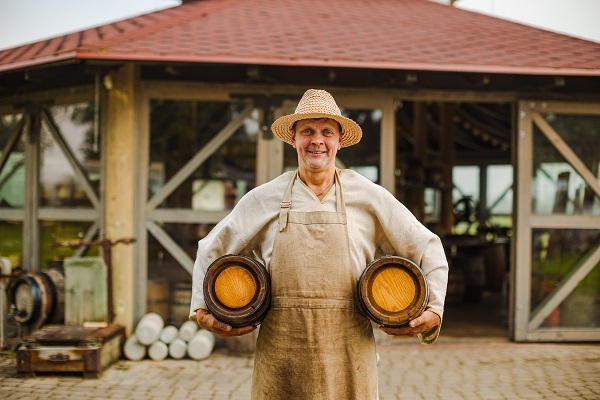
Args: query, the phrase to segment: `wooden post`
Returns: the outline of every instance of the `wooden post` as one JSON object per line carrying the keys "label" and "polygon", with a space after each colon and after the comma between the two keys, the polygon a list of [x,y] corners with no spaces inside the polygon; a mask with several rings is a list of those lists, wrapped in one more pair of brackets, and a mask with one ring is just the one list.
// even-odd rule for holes
{"label": "wooden post", "polygon": [[[136,198],[134,189],[137,185],[138,167],[136,162],[138,150],[136,124],[136,89],[139,76],[138,69],[132,64],[128,64],[107,76],[111,83],[107,86],[108,92],[107,96],[105,140],[106,147],[105,188],[105,237],[113,242],[123,238],[134,238],[136,218],[135,202]],[[127,333],[131,332],[134,320],[135,277],[134,244],[115,246],[112,250],[112,260],[114,323],[125,326]]]}
{"label": "wooden post", "polygon": [[414,155],[413,164],[409,167],[417,173],[413,175],[415,186],[411,191],[410,202],[410,209],[419,221],[423,221],[424,217],[424,208],[425,204],[424,193],[425,175],[424,175],[426,159],[427,139],[427,124],[426,113],[427,107],[424,102],[415,102],[413,114],[413,132],[414,140],[413,157]]}
{"label": "wooden post", "polygon": [[440,155],[443,172],[442,182],[441,205],[441,234],[449,234],[453,232],[454,218],[452,191],[453,186],[452,173],[453,167],[455,163],[455,128],[454,121],[455,103],[441,103],[440,108]]}
{"label": "wooden post", "polygon": [[39,271],[41,262],[39,252],[41,245],[41,238],[40,223],[38,219],[38,204],[40,196],[40,173],[41,156],[40,152],[41,144],[41,117],[40,110],[33,108],[30,112],[28,130],[26,133],[24,142],[26,158],[25,177],[25,199],[32,199],[24,205],[25,218],[23,224],[23,259],[22,261],[24,269],[28,271]]}

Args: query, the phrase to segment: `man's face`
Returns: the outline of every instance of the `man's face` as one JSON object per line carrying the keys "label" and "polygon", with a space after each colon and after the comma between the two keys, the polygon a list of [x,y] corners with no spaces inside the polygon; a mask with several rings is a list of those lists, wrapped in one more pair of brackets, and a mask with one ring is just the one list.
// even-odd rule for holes
{"label": "man's face", "polygon": [[295,134],[292,143],[298,154],[299,167],[314,172],[322,171],[331,168],[335,168],[335,157],[340,147],[340,140],[341,136],[340,127],[337,121],[326,118],[320,119],[306,119],[297,121],[295,128]]}

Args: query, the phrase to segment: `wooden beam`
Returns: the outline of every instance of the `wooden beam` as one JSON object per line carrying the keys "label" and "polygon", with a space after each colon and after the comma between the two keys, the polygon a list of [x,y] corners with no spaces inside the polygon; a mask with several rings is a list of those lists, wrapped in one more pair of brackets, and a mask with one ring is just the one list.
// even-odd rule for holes
{"label": "wooden beam", "polygon": [[25,199],[32,199],[24,204],[25,217],[23,225],[23,268],[27,271],[40,271],[40,250],[41,236],[40,227],[38,217],[39,202],[41,185],[40,186],[41,142],[41,110],[32,110],[28,116],[29,122],[27,126],[25,145]]}
{"label": "wooden beam", "polygon": [[388,98],[384,103],[381,109],[382,113],[380,139],[381,168],[380,177],[380,184],[395,196],[396,194],[396,155],[397,151],[396,146],[396,108],[394,99]]}
{"label": "wooden beam", "polygon": [[519,239],[513,241],[515,254],[514,283],[514,305],[513,338],[518,342],[530,340],[528,328],[529,324],[531,297],[531,272],[532,236],[531,221],[532,213],[531,204],[532,192],[531,185],[533,173],[532,157],[533,151],[533,133],[531,117],[531,113],[527,112],[527,102],[519,102],[519,109],[518,132],[516,140],[517,158],[515,180],[515,208],[516,220],[514,236]]}

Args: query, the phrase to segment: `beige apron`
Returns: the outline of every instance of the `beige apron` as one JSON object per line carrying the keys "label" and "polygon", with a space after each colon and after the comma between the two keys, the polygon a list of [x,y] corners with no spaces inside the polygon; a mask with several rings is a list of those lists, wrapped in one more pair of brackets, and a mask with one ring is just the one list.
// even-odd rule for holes
{"label": "beige apron", "polygon": [[292,178],[282,199],[278,233],[275,238],[272,259],[270,265],[272,305],[260,328],[256,349],[252,391],[252,399],[283,400],[329,399],[334,400],[358,399],[365,400],[377,398],[377,373],[375,343],[370,320],[358,313],[355,301],[357,280],[350,259],[345,209],[339,176],[336,170],[336,212],[300,212],[291,210],[291,192],[297,173]]}

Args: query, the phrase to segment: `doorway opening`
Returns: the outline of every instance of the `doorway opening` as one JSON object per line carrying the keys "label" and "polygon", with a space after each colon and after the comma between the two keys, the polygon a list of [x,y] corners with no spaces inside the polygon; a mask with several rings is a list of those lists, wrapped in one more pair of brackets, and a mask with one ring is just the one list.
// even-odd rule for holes
{"label": "doorway opening", "polygon": [[401,101],[396,111],[396,138],[397,146],[396,195],[427,227],[440,236],[446,252],[450,267],[444,319],[441,337],[451,338],[470,337],[507,339],[509,335],[509,274],[510,246],[513,229],[513,168],[512,159],[513,105],[509,103],[440,102]]}

